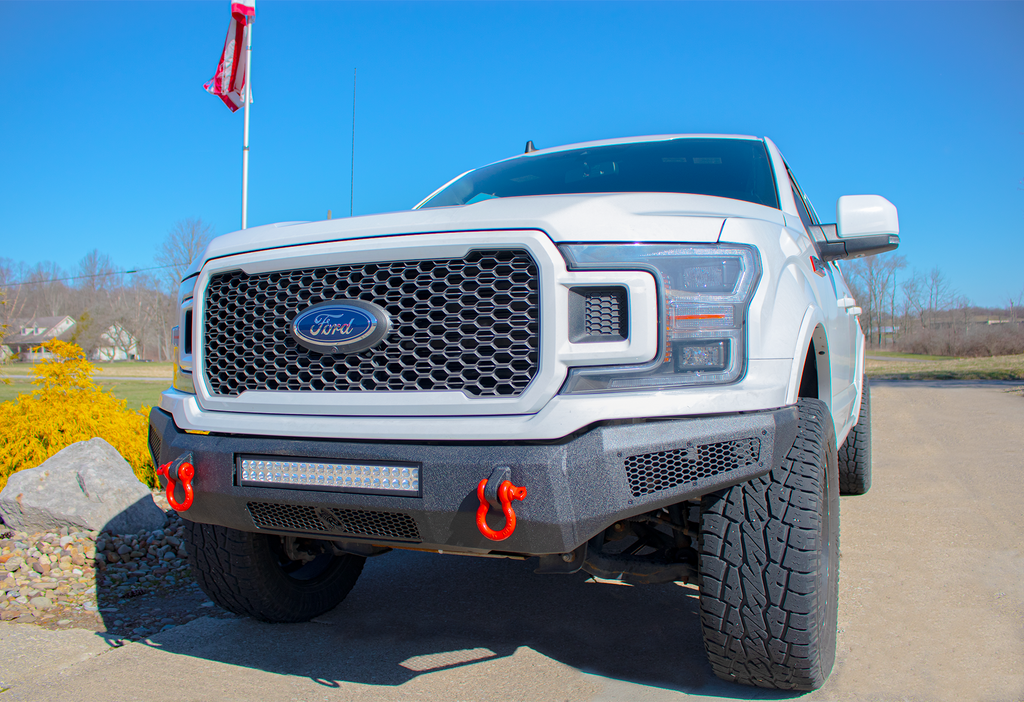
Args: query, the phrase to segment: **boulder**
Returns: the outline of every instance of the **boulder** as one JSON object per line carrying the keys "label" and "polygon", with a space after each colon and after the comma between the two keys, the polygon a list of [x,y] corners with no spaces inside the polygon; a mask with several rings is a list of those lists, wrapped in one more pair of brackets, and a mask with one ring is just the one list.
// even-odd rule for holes
{"label": "boulder", "polygon": [[135,476],[131,467],[110,444],[100,437],[68,446],[37,467],[12,474],[0,495],[0,514],[5,524],[14,529],[31,533],[58,530],[63,527],[88,530],[106,530],[116,534],[137,533],[162,528],[167,517],[154,502],[150,490]]}

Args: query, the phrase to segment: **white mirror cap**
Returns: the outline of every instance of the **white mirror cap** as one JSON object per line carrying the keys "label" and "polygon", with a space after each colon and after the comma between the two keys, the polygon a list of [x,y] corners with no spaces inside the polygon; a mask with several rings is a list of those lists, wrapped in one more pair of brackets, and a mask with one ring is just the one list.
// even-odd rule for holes
{"label": "white mirror cap", "polygon": [[878,195],[848,195],[839,197],[836,210],[838,236],[842,238],[883,234],[899,235],[899,227],[896,207],[886,199]]}

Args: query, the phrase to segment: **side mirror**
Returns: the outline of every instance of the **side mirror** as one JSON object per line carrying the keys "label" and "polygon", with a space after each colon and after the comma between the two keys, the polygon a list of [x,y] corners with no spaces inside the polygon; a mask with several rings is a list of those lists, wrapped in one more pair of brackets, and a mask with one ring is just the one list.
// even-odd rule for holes
{"label": "side mirror", "polygon": [[836,209],[838,237],[845,238],[886,234],[899,235],[899,230],[897,211],[894,205],[884,198],[876,195],[852,195],[839,197]]}
{"label": "side mirror", "polygon": [[824,261],[842,260],[873,255],[895,250],[900,243],[897,209],[885,198],[875,195],[852,195],[840,197],[837,203],[837,223],[833,225],[819,225],[820,232],[825,241],[816,241],[820,259]]}

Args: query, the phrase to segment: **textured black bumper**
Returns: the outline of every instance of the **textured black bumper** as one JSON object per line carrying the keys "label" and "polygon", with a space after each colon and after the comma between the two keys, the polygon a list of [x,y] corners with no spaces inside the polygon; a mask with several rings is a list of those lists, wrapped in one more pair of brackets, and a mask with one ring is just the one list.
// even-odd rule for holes
{"label": "textured black bumper", "polygon": [[[606,423],[557,442],[438,442],[432,443],[372,442],[188,434],[176,427],[170,415],[155,407],[150,414],[150,446],[159,465],[191,450],[196,470],[194,503],[182,516],[194,522],[217,524],[245,531],[309,535],[321,538],[428,549],[501,552],[533,555],[568,552],[620,519],[663,507],[759,476],[780,464],[796,435],[797,413],[794,406],[782,409],[711,417]],[[369,495],[301,489],[240,487],[235,458],[240,454],[422,464],[422,497]],[[513,504],[519,522],[512,537],[497,543],[482,537],[475,524],[476,485],[497,466],[510,466],[513,484],[528,488],[527,499]],[[500,516],[491,521],[500,527]]]}

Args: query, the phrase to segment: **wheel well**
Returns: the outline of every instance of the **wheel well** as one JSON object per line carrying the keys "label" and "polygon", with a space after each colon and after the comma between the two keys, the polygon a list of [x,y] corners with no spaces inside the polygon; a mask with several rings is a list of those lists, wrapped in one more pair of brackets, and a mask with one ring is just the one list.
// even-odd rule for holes
{"label": "wheel well", "polygon": [[831,395],[831,374],[828,342],[824,328],[819,324],[812,333],[804,359],[798,390],[797,398],[815,398],[823,401],[830,405]]}
{"label": "wheel well", "polygon": [[798,393],[798,397],[819,399],[819,382],[817,368],[817,355],[814,350],[814,345],[812,342],[808,348],[804,363],[803,370]]}

